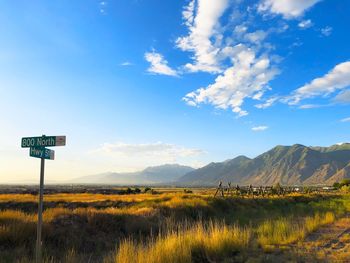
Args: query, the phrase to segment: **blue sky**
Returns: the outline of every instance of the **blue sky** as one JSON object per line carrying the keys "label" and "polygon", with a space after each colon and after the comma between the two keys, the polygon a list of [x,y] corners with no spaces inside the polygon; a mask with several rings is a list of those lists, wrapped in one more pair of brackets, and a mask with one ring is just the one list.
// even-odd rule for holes
{"label": "blue sky", "polygon": [[40,160],[29,157],[27,149],[20,149],[20,137],[45,135],[67,135],[67,146],[56,148],[56,160],[47,162],[47,180],[59,180],[108,171],[134,171],[149,166],[167,163],[177,163],[199,167],[213,161],[221,161],[242,154],[253,157],[279,144],[288,145],[296,143],[325,146],[350,141],[350,31],[350,2],[339,0],[260,0],[254,1],[232,0],[159,1],[153,0],[107,1],[0,1],[0,121],[1,125],[0,148],[0,182],[37,180]]}

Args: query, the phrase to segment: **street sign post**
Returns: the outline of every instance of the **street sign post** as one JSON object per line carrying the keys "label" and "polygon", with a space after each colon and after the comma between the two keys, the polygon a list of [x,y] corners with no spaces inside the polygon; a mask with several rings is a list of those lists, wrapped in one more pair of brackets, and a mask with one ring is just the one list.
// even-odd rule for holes
{"label": "street sign post", "polygon": [[65,146],[66,142],[66,136],[42,136],[40,137],[28,137],[22,138],[21,145],[22,148],[31,147],[46,147],[61,146]]}
{"label": "street sign post", "polygon": [[55,151],[42,147],[31,147],[29,152],[31,157],[40,158],[42,158],[50,160],[54,160],[55,152]]}
{"label": "street sign post", "polygon": [[40,180],[38,211],[37,237],[36,244],[36,263],[42,263],[42,243],[41,239],[42,227],[43,198],[44,184],[44,179],[45,159],[54,160],[55,152],[51,150],[44,147],[62,146],[66,145],[66,136],[46,136],[44,135],[40,137],[28,137],[22,138],[21,143],[21,148],[29,148],[29,155],[32,157],[39,158],[41,159]]}

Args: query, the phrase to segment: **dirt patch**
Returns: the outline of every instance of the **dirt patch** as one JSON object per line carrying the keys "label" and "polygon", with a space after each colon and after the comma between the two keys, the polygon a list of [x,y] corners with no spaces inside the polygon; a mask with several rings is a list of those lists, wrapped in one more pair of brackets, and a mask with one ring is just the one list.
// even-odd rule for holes
{"label": "dirt patch", "polygon": [[322,227],[310,234],[303,240],[297,243],[283,246],[271,246],[270,250],[266,247],[264,255],[258,253],[255,259],[249,258],[248,262],[261,262],[278,263],[282,262],[299,263],[320,263],[318,262],[327,263],[350,263],[350,213],[333,223]]}
{"label": "dirt patch", "polygon": [[301,245],[302,245],[301,250],[306,254],[311,254],[318,257],[320,261],[321,260],[325,262],[350,262],[350,214],[347,214],[346,216],[337,221],[333,224],[325,226],[316,231],[308,236]]}

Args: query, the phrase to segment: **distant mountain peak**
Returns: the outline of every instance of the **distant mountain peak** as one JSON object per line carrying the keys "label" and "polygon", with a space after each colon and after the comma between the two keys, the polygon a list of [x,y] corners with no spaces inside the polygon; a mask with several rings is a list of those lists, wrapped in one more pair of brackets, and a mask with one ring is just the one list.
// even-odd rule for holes
{"label": "distant mountain peak", "polygon": [[[223,162],[224,163],[238,162],[247,160],[251,160],[251,159],[243,155],[240,155],[232,159],[228,159]],[[216,163],[211,163],[214,164]]]}
{"label": "distant mountain peak", "polygon": [[236,157],[233,159],[240,160],[250,160],[250,158],[244,155],[240,155]]}
{"label": "distant mountain peak", "polygon": [[292,148],[308,148],[308,147],[302,144],[296,144],[292,145]]}
{"label": "distant mountain peak", "polygon": [[329,147],[315,147],[296,144],[289,146],[278,145],[270,150],[252,159],[242,156],[237,157],[223,162],[213,163],[189,173],[179,179],[179,183],[194,185],[216,185],[219,181],[236,183],[241,184],[268,185],[272,185],[276,183],[285,184],[321,184],[325,183],[329,184],[344,178],[350,177],[350,143],[343,143],[339,145],[333,145]]}
{"label": "distant mountain peak", "polygon": [[317,150],[321,152],[327,152],[343,150],[350,150],[350,143],[338,143],[333,145],[332,145],[328,147],[317,146],[315,147],[311,147],[312,149]]}
{"label": "distant mountain peak", "polygon": [[68,183],[78,183],[101,184],[108,184],[129,185],[162,184],[170,183],[176,180],[187,173],[193,171],[194,168],[177,164],[165,164],[163,165],[148,167],[143,170],[138,172],[126,173],[116,173],[112,172],[95,175],[86,176],[74,179]]}

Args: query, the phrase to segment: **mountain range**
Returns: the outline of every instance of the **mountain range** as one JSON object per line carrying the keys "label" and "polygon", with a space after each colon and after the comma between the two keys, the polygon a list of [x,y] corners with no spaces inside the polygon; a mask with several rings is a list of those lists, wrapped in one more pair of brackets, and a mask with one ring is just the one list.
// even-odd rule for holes
{"label": "mountain range", "polygon": [[201,168],[197,169],[176,164],[172,164],[150,167],[138,172],[128,173],[117,173],[111,172],[95,175],[86,176],[74,179],[66,183],[97,184],[134,185],[161,185],[194,186],[215,186],[220,182],[244,185],[273,185],[277,183],[284,185],[310,185],[325,184],[329,185],[339,181],[345,178],[350,178],[350,143],[331,145],[330,147],[314,147],[297,144],[290,146],[277,146],[266,152],[252,159],[245,156],[241,156],[221,162],[211,163]]}
{"label": "mountain range", "polygon": [[141,171],[129,173],[119,173],[109,172],[96,175],[92,175],[80,177],[66,182],[67,183],[94,184],[104,184],[127,185],[145,185],[160,184],[164,183],[171,184],[177,181],[181,177],[189,172],[193,171],[195,169],[188,166],[184,166],[176,164],[168,164],[160,166],[149,167]]}
{"label": "mountain range", "polygon": [[230,182],[234,184],[271,185],[278,183],[285,185],[291,185],[302,184],[306,185],[325,184],[331,184],[345,178],[350,178],[350,143],[344,143],[326,147],[309,147],[298,144],[291,146],[277,146],[270,150],[252,159],[245,156],[239,156],[233,159],[217,163],[211,163],[199,169],[190,172],[178,179],[177,183],[181,185],[198,186],[208,186],[217,185],[219,181]]}

